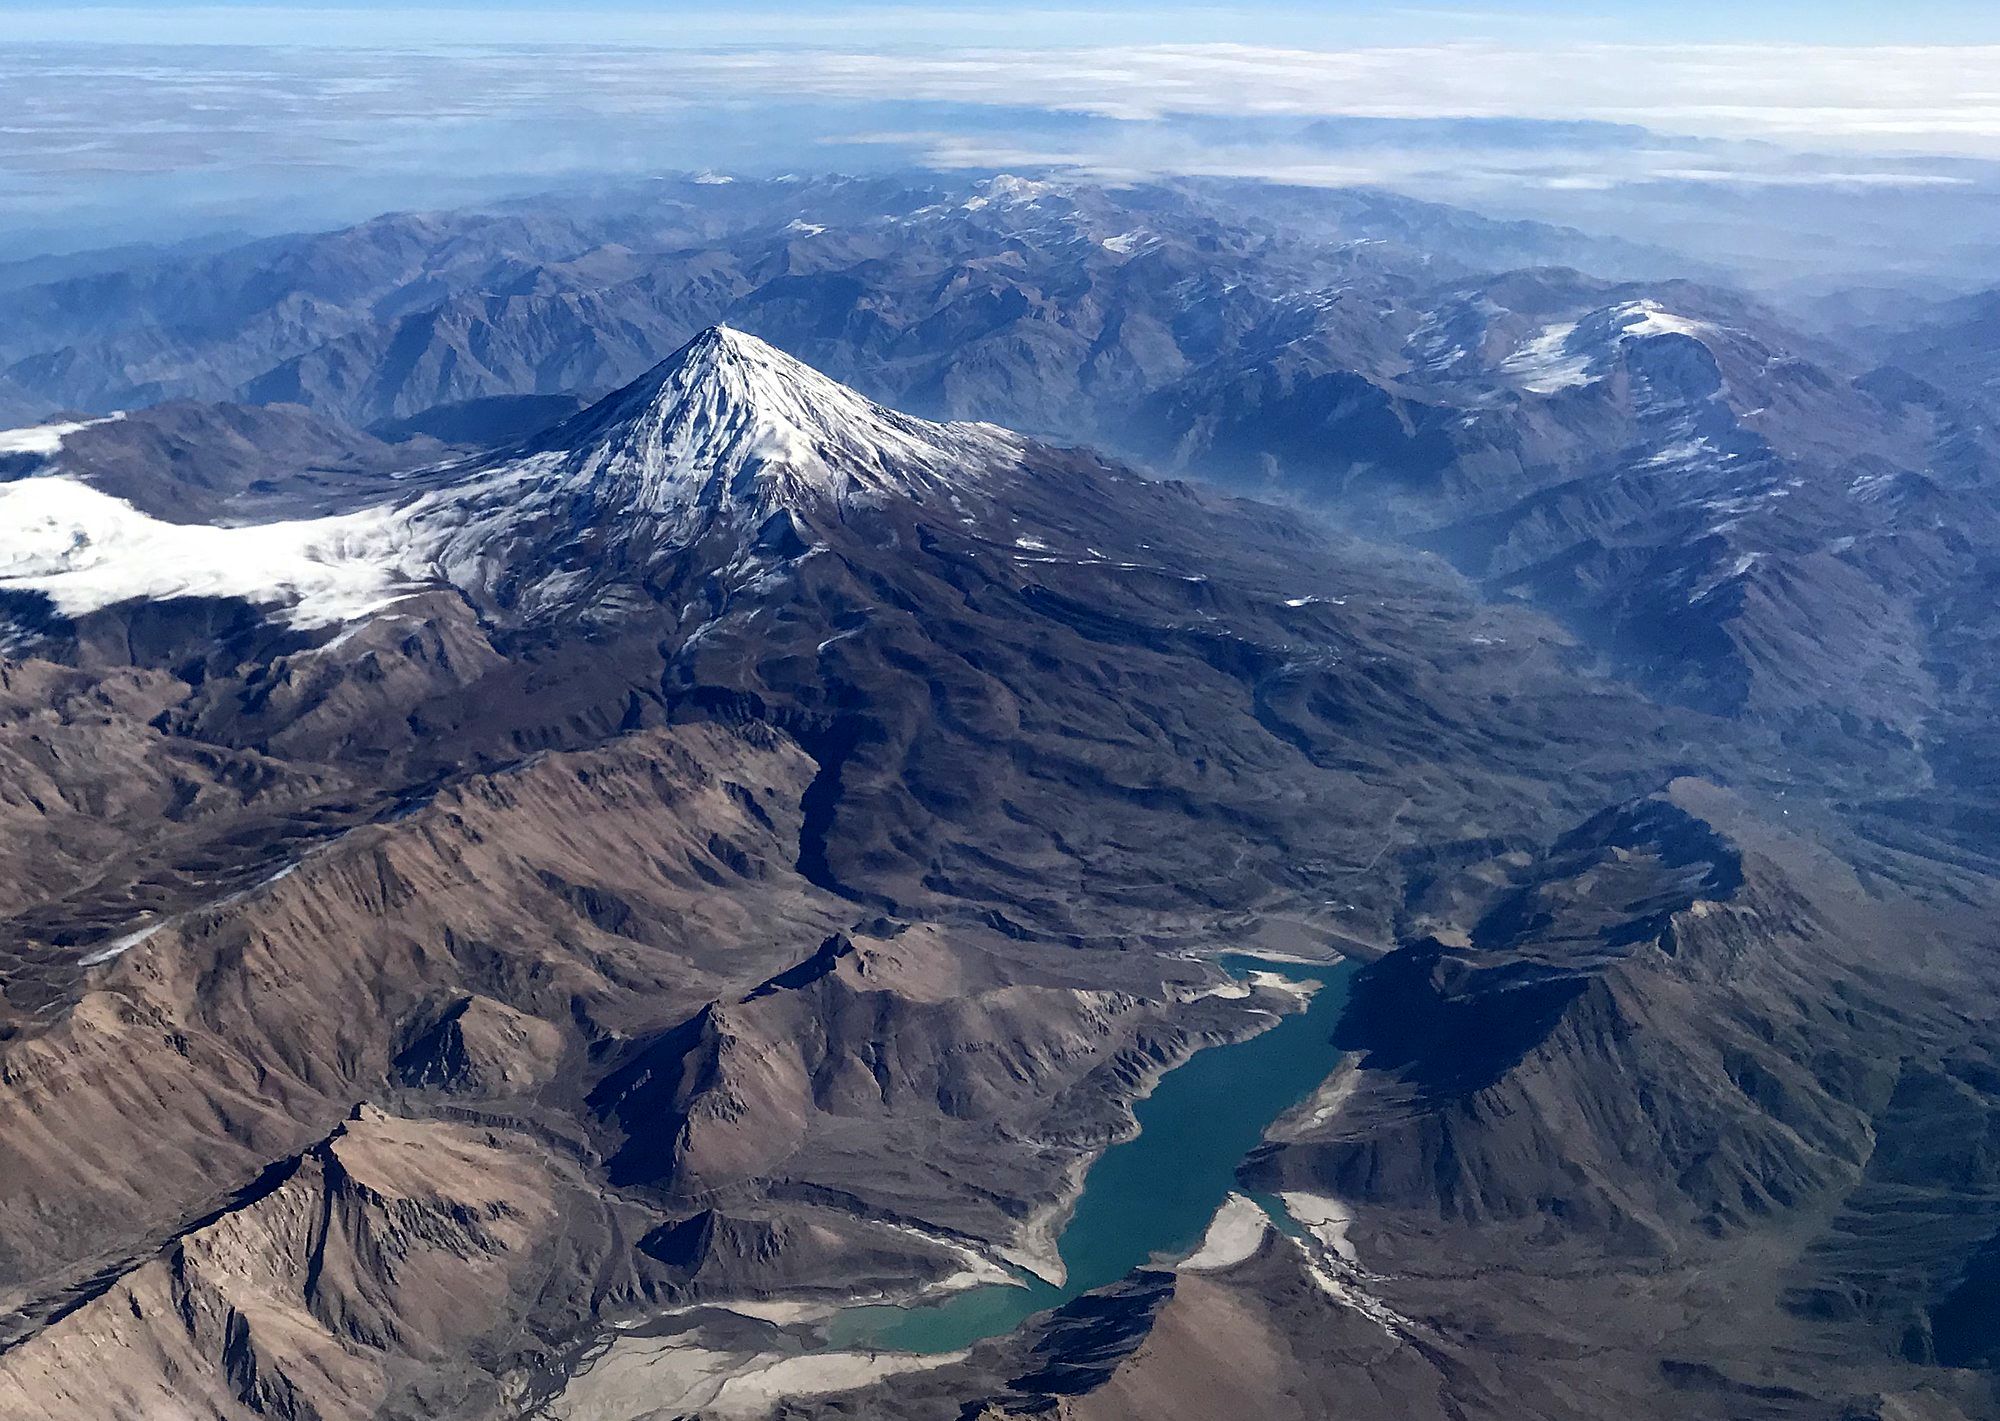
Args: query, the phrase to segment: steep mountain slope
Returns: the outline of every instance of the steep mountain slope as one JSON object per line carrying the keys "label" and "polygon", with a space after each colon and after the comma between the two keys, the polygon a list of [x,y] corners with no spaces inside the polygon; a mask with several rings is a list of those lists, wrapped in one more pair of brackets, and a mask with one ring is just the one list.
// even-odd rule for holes
{"label": "steep mountain slope", "polygon": [[[471,751],[500,758],[558,735],[549,696],[526,689],[569,667],[564,716],[605,726],[676,713],[753,715],[797,732],[820,759],[826,787],[802,864],[830,885],[870,861],[884,905],[971,888],[1056,923],[1074,918],[1049,887],[1148,843],[1161,856],[1132,876],[1139,901],[1186,853],[1160,809],[1260,826],[1252,843],[1199,874],[1216,905],[1301,893],[1311,864],[1362,864],[1381,853],[1383,832],[1492,797],[1529,803],[1548,791],[1525,785],[1546,736],[1616,780],[1638,761],[1580,709],[1613,694],[1562,675],[1543,629],[1468,607],[1446,581],[1326,539],[1283,514],[1140,479],[1087,456],[1043,450],[987,427],[933,426],[876,408],[751,338],[720,332],[699,339],[647,378],[516,451],[424,475],[431,487],[400,502],[317,520],[199,532],[219,550],[191,572],[162,573],[148,552],[163,529],[61,473],[0,489],[0,498],[75,497],[25,537],[5,587],[23,621],[85,658],[129,659],[223,595],[264,610],[206,656],[203,684],[171,717],[213,742],[321,755],[373,708],[378,751],[440,768]],[[372,660],[363,687],[337,622],[395,604],[397,673]],[[1300,780],[1339,787],[1353,821],[1325,823],[1300,795]],[[1403,764],[1460,764],[1461,777],[1403,788]],[[1079,790],[1112,820],[1087,829],[1064,803]],[[965,793],[967,763],[988,766],[983,795]],[[516,726],[495,700],[539,721]]]}
{"label": "steep mountain slope", "polygon": [[[1441,551],[1491,593],[1541,606],[1654,694],[1719,713],[1784,718],[1848,779],[1886,762],[1920,778],[1936,737],[1927,708],[1962,683],[1952,649],[1931,640],[1936,608],[1978,585],[2000,453],[1951,349],[1976,350],[1977,304],[1927,337],[1849,346],[1803,335],[1746,297],[1644,271],[1645,281],[1611,281],[1554,263],[1630,272],[1636,254],[1549,229],[1519,228],[1378,195],[1202,183],[1117,188],[1000,178],[659,184],[500,213],[391,217],[350,230],[29,287],[5,297],[20,343],[68,342],[24,356],[2,378],[54,404],[100,409],[177,392],[301,403],[350,422],[480,441],[482,431],[519,433],[566,395],[619,385],[717,319],[759,334],[873,396],[931,416],[980,419],[1129,452],[1146,463],[1309,504],[1355,528]],[[87,328],[111,281],[132,329]],[[177,361],[221,374],[190,385],[154,376]],[[277,253],[298,279],[273,284],[248,270]],[[174,310],[175,279],[208,291],[199,310]],[[1967,744],[1980,718],[1953,713],[1946,737]],[[1880,368],[1885,348],[1918,373]]]}
{"label": "steep mountain slope", "polygon": [[[1665,762],[1711,733],[1565,670],[1566,647],[1530,619],[1474,608],[1445,576],[1345,545],[1276,510],[1211,497],[983,426],[933,425],[876,406],[750,337],[717,329],[600,404],[508,451],[395,472],[380,503],[358,477],[325,515],[219,526],[170,522],[108,491],[130,475],[61,432],[0,498],[47,514],[6,524],[11,846],[40,867],[6,906],[8,1009],[0,1042],[9,1153],[0,1236],[7,1382],[41,1396],[93,1349],[131,1349],[130,1399],[192,1367],[218,1407],[471,1409],[494,1394],[445,1352],[523,1384],[608,1313],[752,1288],[902,1289],[1006,1256],[1037,1259],[1082,1160],[1127,1127],[1123,1104],[1187,1051],[1257,1029],[1263,1008],[1193,991],[1212,969],[1138,948],[1211,947],[1226,923],[1307,944],[1382,930],[1397,891],[1374,867],[1428,834],[1524,834],[1656,781]],[[341,1192],[315,1182],[339,1122],[370,1101],[425,1139],[450,1122],[483,1124],[508,1196],[479,1239],[448,1237],[356,1282],[374,1310],[422,1309],[432,1266],[481,1269],[476,1315],[448,1338],[419,1317],[362,1327],[313,1267],[257,1246],[254,1308],[198,1257],[223,1237],[269,1239]],[[570,1222],[551,1283],[507,1231],[553,1207]],[[198,564],[161,561],[173,539],[201,539]]]}
{"label": "steep mountain slope", "polygon": [[480,1404],[498,1401],[478,1366],[461,1359],[460,1348],[507,1316],[528,1272],[577,1267],[591,1260],[564,1256],[559,1224],[567,1171],[531,1143],[442,1122],[398,1120],[365,1106],[327,1140],[275,1168],[250,1199],[175,1238],[160,1257],[142,1264],[0,1362],[0,1404],[14,1417],[242,1416],[317,1417],[463,1405],[468,1382]]}
{"label": "steep mountain slope", "polygon": [[1995,341],[1996,322],[2000,322],[2000,292],[1988,290],[1939,304],[1920,321],[1901,327],[1866,327],[1854,333],[1854,339],[1880,345],[1896,364],[1991,409],[2000,395],[2000,341]]}
{"label": "steep mountain slope", "polygon": [[[485,213],[395,216],[343,231],[102,271],[0,294],[0,315],[20,353],[0,380],[49,406],[108,410],[174,393],[295,402],[352,423],[479,442],[524,431],[565,396],[618,386],[718,319],[759,334],[874,397],[930,416],[991,420],[1311,505],[1355,528],[1442,552],[1489,591],[1547,609],[1651,693],[1718,713],[1784,718],[1847,778],[1885,762],[1921,778],[1937,734],[1927,707],[1965,683],[1952,648],[1933,640],[1935,610],[1979,586],[1999,456],[1977,385],[1980,309],[1972,300],[1922,331],[1811,339],[1740,294],[1665,277],[1674,264],[1553,229],[1502,223],[1382,195],[1201,182],[1123,187],[1004,178],[656,183]],[[1978,737],[1979,716],[1954,713],[1944,736],[1961,746]]]}
{"label": "steep mountain slope", "polygon": [[207,405],[181,401],[105,418],[59,422],[32,438],[33,426],[12,435],[13,450],[0,438],[0,481],[15,481],[45,473],[52,457],[96,488],[164,521],[191,524],[273,519],[393,497],[391,476],[463,451],[421,436],[390,444],[295,406]]}
{"label": "steep mountain slope", "polygon": [[1401,945],[1364,968],[1340,1033],[1349,1062],[1269,1133],[1240,1176],[1274,1219],[1220,1261],[1140,1274],[1035,1328],[1032,1339],[973,1353],[955,1374],[889,1378],[852,1402],[854,1414],[949,1416],[944,1397],[976,1396],[995,1413],[1084,1418],[1224,1416],[1254,1397],[1260,1414],[1303,1417],[1367,1410],[1418,1418],[1625,1415],[1666,1418],[1987,1417],[2000,1395],[1975,1333],[1990,1301],[1989,1238],[2000,1204],[1989,1081],[1993,964],[1948,947],[1968,926],[1950,911],[1870,894],[1820,845],[1773,826],[1740,798],[1684,780],[1662,794],[1609,809],[1529,854],[1426,853]]}
{"label": "steep mountain slope", "polygon": [[[1250,1172],[1264,1184],[1337,1198],[1357,1281],[1396,1312],[1425,1320],[1468,1369],[1442,1388],[1477,1414],[1503,1414],[1512,1385],[1583,1384],[1562,1353],[1569,1317],[1594,1316],[1593,1343],[1624,1354],[1610,1399],[1642,1416],[1987,1413],[1995,1399],[1991,1377],[1952,1371],[1929,1347],[1929,1309],[1949,1310],[1955,1279],[2000,1206],[2000,1179],[1980,1145],[1984,1106],[1917,1106],[1912,1097],[1978,1070],[1991,1009],[1990,963],[1966,957],[1940,975],[1935,944],[1956,934],[1950,913],[1872,900],[1820,847],[1776,829],[1712,786],[1683,782],[1664,795],[1605,813],[1558,840],[1543,858],[1483,877],[1483,891],[1431,905],[1470,930],[1421,936],[1368,968],[1345,1034],[1353,1065],[1280,1128]],[[1519,1275],[1473,1299],[1464,1283],[1499,1266]],[[1729,1308],[1711,1307],[1712,1289],[1728,1290]]]}
{"label": "steep mountain slope", "polygon": [[1941,660],[1930,605],[1978,577],[1976,555],[1990,533],[1997,452],[1976,415],[1938,390],[1802,339],[1739,298],[1684,285],[1619,288],[1561,273],[1520,273],[1445,293],[1410,331],[1402,371],[1357,370],[1336,319],[1307,309],[1252,352],[1165,390],[1135,416],[1129,441],[1172,465],[1301,499],[1352,525],[1439,549],[1496,595],[1524,598],[1555,613],[1656,694],[1721,712],[1795,720],[1830,765],[1859,769],[1842,739],[1857,726],[1874,737],[1867,754],[1913,767],[1925,752]]}
{"label": "steep mountain slope", "polygon": [[[1337,538],[1315,522],[976,424],[934,424],[879,406],[753,337],[718,327],[593,406],[509,448],[377,471],[373,452],[322,495],[293,470],[217,480],[232,522],[175,522],[131,500],[145,483],[56,430],[0,496],[1,806],[18,875],[0,910],[6,1001],[0,1035],[0,1389],[59,1415],[99,1357],[121,1359],[106,1408],[192,1395],[219,1416],[490,1416],[557,1396],[618,1322],[693,1335],[730,1301],[737,1329],[796,1329],[813,1308],[1050,1266],[1050,1238],[1090,1157],[1131,1128],[1130,1102],[1191,1051],[1268,1027],[1283,994],[1223,992],[1207,955],[1240,944],[1375,958],[1343,1031],[1363,1060],[1275,1134],[1249,1178],[1351,1210],[1184,1286],[1154,1271],[824,1412],[957,1417],[986,1405],[1086,1408],[1177,1389],[1144,1343],[1234,1312],[1247,1385],[1353,1406],[1366,1388],[1473,1415],[1571,1337],[1571,1369],[1529,1391],[1553,1417],[1706,1389],[1794,1386],[1795,1366],[1698,1332],[1647,1344],[1648,1311],[1609,1307],[1636,1267],[1700,1278],[1705,1239],[1778,1250],[1762,1334],[1813,1355],[1874,1338],[1847,1378],[1895,1380],[1963,1358],[1985,1275],[1950,1262],[1991,1235],[1983,1163],[1905,1236],[1911,1272],[1884,1285],[1847,1212],[1911,1194],[1949,1097],[1968,1121],[1984,1100],[1968,943],[1988,897],[1978,863],[1919,858],[1876,832],[1894,805],[1828,804],[1756,720],[1661,707],[1581,669],[1578,647],[1526,609],[1482,606],[1438,563]],[[1771,814],[1826,835],[1870,877],[1809,853],[1744,847]],[[1732,783],[1750,807],[1728,813],[1680,781],[1690,766]],[[1518,1372],[1480,1356],[1478,1339],[1525,1332]],[[1467,1295],[1462,1257],[1526,1281]],[[1548,1327],[1493,1322],[1548,1286]],[[1880,1337],[1915,1324],[1931,1351],[1889,1359]],[[1897,925],[1923,924],[1909,962],[1877,960]],[[1918,888],[1972,905],[1962,918],[1911,908]],[[239,522],[268,479],[284,516]],[[1749,1356],[1773,1375],[1689,1373]]]}

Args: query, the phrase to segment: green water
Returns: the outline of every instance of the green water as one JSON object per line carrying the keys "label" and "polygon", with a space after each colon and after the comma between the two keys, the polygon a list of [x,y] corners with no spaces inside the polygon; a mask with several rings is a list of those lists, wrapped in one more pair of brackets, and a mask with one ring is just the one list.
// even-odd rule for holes
{"label": "green water", "polygon": [[1304,1098],[1332,1073],[1340,1058],[1330,1039],[1347,996],[1350,965],[1309,966],[1231,955],[1222,964],[1233,976],[1267,969],[1321,983],[1306,1010],[1284,1016],[1276,1026],[1245,1041],[1203,1050],[1164,1076],[1152,1094],[1135,1107],[1140,1134],[1107,1150],[1090,1168],[1074,1212],[1058,1243],[1068,1278],[1061,1288],[1030,1277],[1027,1286],[990,1285],[963,1291],[934,1303],[911,1306],[868,1306],[846,1309],[829,1324],[828,1345],[932,1353],[954,1351],[1011,1330],[1029,1316],[1118,1280],[1156,1255],[1182,1256],[1197,1246],[1214,1214],[1234,1185],[1235,1169],[1274,1119]]}

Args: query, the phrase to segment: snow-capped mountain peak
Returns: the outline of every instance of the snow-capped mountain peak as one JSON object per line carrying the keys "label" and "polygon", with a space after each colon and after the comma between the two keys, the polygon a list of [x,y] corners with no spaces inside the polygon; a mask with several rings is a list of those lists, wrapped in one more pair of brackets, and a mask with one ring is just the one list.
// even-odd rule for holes
{"label": "snow-capped mountain peak", "polygon": [[773,505],[810,491],[835,498],[866,491],[917,493],[952,476],[967,477],[1019,453],[1019,439],[993,426],[931,423],[884,408],[757,338],[722,325],[707,329],[649,373],[552,431],[542,441],[544,452],[559,454],[570,491],[617,495],[633,510],[665,515],[690,506]]}
{"label": "snow-capped mountain peak", "polygon": [[753,336],[719,326],[705,331],[646,375],[511,453],[466,467],[414,499],[324,518],[214,528],[165,523],[62,472],[0,486],[0,590],[39,591],[70,617],[133,599],[214,596],[281,606],[291,624],[308,628],[367,616],[406,592],[447,583],[478,597],[499,596],[521,616],[556,610],[575,587],[696,540],[717,527],[740,530],[745,541],[773,512],[969,489],[1021,460],[1023,440],[993,425],[932,423],[883,408]]}

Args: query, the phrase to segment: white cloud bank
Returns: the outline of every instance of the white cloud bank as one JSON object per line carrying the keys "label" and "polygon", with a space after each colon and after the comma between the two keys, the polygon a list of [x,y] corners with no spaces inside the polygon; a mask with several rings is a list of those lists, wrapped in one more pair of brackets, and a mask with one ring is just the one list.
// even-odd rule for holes
{"label": "white cloud bank", "polygon": [[[241,226],[332,225],[390,207],[474,202],[584,176],[712,166],[749,172],[854,167],[1059,168],[1095,177],[1237,176],[1325,186],[1366,184],[1527,214],[1516,194],[1577,197],[1638,187],[1728,184],[1800,193],[1894,189],[1899,198],[1993,191],[2000,152],[2000,46],[1611,43],[1587,27],[1432,42],[1335,43],[1306,25],[1286,44],[1105,42],[1098,26],[1050,27],[1043,12],[1020,11],[1022,42],[1000,43],[992,19],[958,28],[989,43],[890,44],[884,35],[952,33],[957,11],[894,10],[844,33],[832,7],[778,36],[772,14],[745,16],[738,46],[717,45],[718,21],[627,15],[628,36],[598,17],[571,16],[564,45],[503,42],[530,33],[512,13],[459,11],[453,24],[488,26],[487,44],[349,43],[325,10],[316,44],[257,45],[259,8],[213,12],[236,45],[154,44],[168,11],[81,8],[14,15],[0,30],[0,255]],[[1406,32],[1481,34],[1482,17],[1431,14]],[[1413,131],[1313,133],[1322,120],[1407,124]],[[1962,221],[1927,207],[1911,221],[1931,241]],[[1524,122],[1628,126],[1624,132],[1525,133]],[[96,42],[36,45],[22,38],[67,27]],[[1500,125],[1494,130],[1415,131],[1464,119]],[[398,24],[432,13],[397,8]],[[312,33],[305,11],[288,22]]]}
{"label": "white cloud bank", "polygon": [[2000,157],[2000,46],[1882,46],[1589,44],[1527,47],[1469,43],[1324,51],[1219,44],[1040,49],[971,49],[925,54],[751,51],[707,56],[697,84],[857,99],[892,94],[908,99],[1047,108],[1127,120],[1192,115],[1530,118],[1628,123],[1693,135]]}
{"label": "white cloud bank", "polygon": [[[598,31],[579,25],[571,45],[233,49],[107,44],[44,50],[0,34],[0,76],[22,97],[3,129],[14,148],[48,128],[75,142],[95,107],[107,115],[100,141],[115,142],[109,119],[139,108],[158,137],[182,143],[227,118],[233,131],[354,123],[360,119],[453,121],[544,108],[630,118],[670,117],[692,104],[764,96],[873,104],[885,100],[1030,109],[1139,120],[1178,116],[1472,118],[1609,121],[1698,136],[1772,139],[1786,144],[2000,157],[2000,46],[1469,42],[1321,48],[1215,43],[906,47],[838,44],[833,31],[807,26],[796,43],[773,42],[757,27],[748,46],[607,45]],[[102,161],[102,153],[76,148],[71,160]],[[91,95],[94,73],[116,90]]]}

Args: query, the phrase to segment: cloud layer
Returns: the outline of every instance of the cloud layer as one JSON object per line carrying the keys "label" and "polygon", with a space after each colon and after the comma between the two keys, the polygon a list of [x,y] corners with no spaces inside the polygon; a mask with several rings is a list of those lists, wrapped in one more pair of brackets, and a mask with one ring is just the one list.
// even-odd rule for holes
{"label": "cloud layer", "polygon": [[1142,45],[1058,50],[985,48],[918,54],[758,51],[707,56],[689,77],[707,89],[749,88],[856,98],[892,92],[912,98],[1015,106],[1024,103],[1127,120],[1206,115],[1536,118],[1639,124],[1676,133],[2000,157],[2000,46],[1824,47],[1820,46],[1583,44],[1523,47],[1487,42],[1324,51],[1231,45]]}
{"label": "cloud layer", "polygon": [[[583,174],[714,166],[745,170],[874,166],[1065,167],[1094,175],[1225,174],[1324,184],[1382,183],[1424,195],[1475,201],[1524,189],[1559,195],[1651,183],[1778,189],[1908,190],[1991,184],[1984,160],[2000,159],[2000,46],[1750,46],[1488,40],[1307,49],[1227,43],[907,46],[836,44],[837,27],[807,25],[793,45],[774,42],[765,23],[748,47],[688,47],[709,33],[695,25],[679,47],[605,44],[332,46],[0,43],[0,251],[219,225],[324,222],[394,207],[470,200]],[[118,11],[96,11],[91,23],[112,33]]]}

